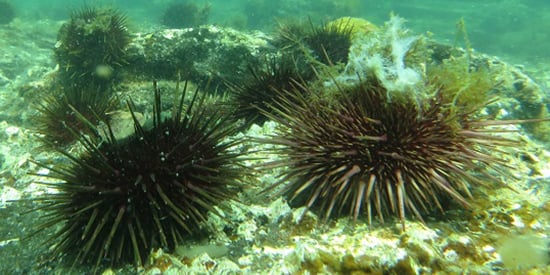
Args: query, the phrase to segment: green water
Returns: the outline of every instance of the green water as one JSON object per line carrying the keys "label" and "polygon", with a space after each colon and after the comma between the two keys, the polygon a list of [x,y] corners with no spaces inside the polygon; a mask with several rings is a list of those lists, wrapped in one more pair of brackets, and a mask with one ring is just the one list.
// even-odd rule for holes
{"label": "green water", "polygon": [[[548,61],[550,57],[547,50],[550,46],[550,2],[543,0],[509,0],[505,1],[491,0],[486,1],[458,0],[424,0],[396,1],[347,0],[341,1],[319,0],[305,0],[301,1],[291,0],[274,1],[266,0],[252,0],[234,1],[213,0],[209,1],[191,1],[200,5],[210,4],[209,23],[248,29],[272,30],[279,20],[310,17],[315,21],[324,21],[344,16],[355,16],[362,17],[377,24],[381,24],[388,19],[389,14],[393,12],[406,19],[410,28],[419,33],[432,32],[439,41],[454,43],[455,24],[460,18],[464,18],[473,47],[479,51],[500,56],[517,63],[540,63]],[[20,17],[32,19],[65,19],[69,10],[78,8],[84,5],[108,5],[116,7],[127,13],[135,29],[147,29],[157,25],[170,0],[134,1],[64,1],[60,0],[42,1],[28,1],[12,1]]]}

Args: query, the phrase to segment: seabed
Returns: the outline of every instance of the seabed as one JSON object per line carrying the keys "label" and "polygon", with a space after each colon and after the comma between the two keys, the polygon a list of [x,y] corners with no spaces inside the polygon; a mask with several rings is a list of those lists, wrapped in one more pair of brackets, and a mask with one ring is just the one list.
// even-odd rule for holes
{"label": "seabed", "polygon": [[[399,220],[391,217],[382,224],[376,220],[371,225],[363,218],[356,220],[344,217],[323,222],[314,213],[303,208],[291,209],[283,198],[251,203],[233,203],[223,217],[211,215],[208,222],[211,228],[216,228],[208,240],[198,243],[190,243],[173,251],[154,251],[146,265],[139,270],[140,274],[531,274],[550,274],[550,257],[550,153],[544,128],[529,132],[519,127],[519,134],[512,137],[523,141],[522,148],[511,148],[507,158],[514,177],[505,182],[510,188],[473,190],[472,209],[453,208],[436,217],[426,217],[425,224],[409,217],[406,222],[407,230],[403,232]],[[24,198],[34,198],[51,191],[36,183],[38,179],[30,173],[48,173],[46,169],[35,166],[31,159],[47,163],[62,161],[57,154],[40,150],[40,144],[29,127],[34,110],[31,103],[46,91],[59,69],[52,62],[52,47],[59,22],[45,21],[32,25],[16,20],[8,27],[0,27],[0,37],[11,37],[0,41],[0,47],[4,52],[0,61],[0,188],[0,267],[10,266],[10,271],[33,274],[66,274],[66,267],[48,265],[43,258],[44,248],[40,248],[39,241],[49,233],[44,231],[37,238],[23,239],[32,230],[34,215],[19,215],[28,206],[12,202]],[[261,55],[268,44],[268,35],[259,32],[244,33],[228,28],[204,26],[199,30],[163,30],[153,33],[137,34],[131,47],[143,63],[135,66],[148,66],[170,56],[148,54],[152,52],[169,53],[168,49],[181,46],[190,35],[205,35],[204,43],[214,55],[228,49],[244,49],[256,56]],[[522,103],[543,104],[549,99],[542,87],[550,85],[550,74],[541,68],[525,68],[508,64],[495,57],[475,53],[475,59],[489,61],[502,80],[502,116],[515,112],[518,116],[524,113],[516,108]],[[147,105],[152,84],[139,77],[124,83],[137,105]],[[254,178],[254,188],[241,196],[245,199],[275,181],[274,174],[265,173]],[[263,137],[272,132],[276,124],[269,122],[262,127],[254,125],[243,136]],[[135,267],[99,271],[104,274],[134,274]],[[213,58],[202,63],[228,71]],[[161,80],[161,85],[174,86],[175,79]],[[235,229],[228,232],[222,229],[229,223]],[[251,166],[264,161],[248,161]]]}

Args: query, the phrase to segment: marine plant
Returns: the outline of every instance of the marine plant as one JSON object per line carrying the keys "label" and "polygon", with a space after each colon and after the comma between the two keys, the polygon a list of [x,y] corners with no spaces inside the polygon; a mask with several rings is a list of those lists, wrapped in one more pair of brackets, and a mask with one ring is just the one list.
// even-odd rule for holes
{"label": "marine plant", "polygon": [[302,91],[289,90],[265,115],[280,125],[276,133],[260,142],[276,145],[273,153],[283,156],[281,160],[270,163],[269,167],[289,167],[280,174],[280,180],[265,191],[277,189],[276,194],[284,194],[294,206],[304,206],[308,209],[317,210],[324,219],[341,215],[351,215],[354,220],[365,214],[370,224],[374,215],[383,223],[389,216],[397,216],[405,230],[405,219],[411,214],[419,220],[436,208],[443,212],[453,201],[464,207],[470,207],[471,189],[479,186],[504,185],[500,179],[505,176],[506,159],[493,155],[495,148],[515,146],[519,143],[498,134],[509,131],[498,126],[518,121],[501,121],[479,115],[478,111],[489,102],[466,108],[459,104],[461,95],[468,97],[468,93],[450,96],[446,94],[446,90],[431,86],[425,86],[426,92],[434,96],[420,104],[407,95],[390,99],[387,88],[375,78],[369,78],[352,85],[338,85],[338,90],[332,94],[332,98],[323,98],[326,93],[310,88],[306,96]]}
{"label": "marine plant", "polygon": [[[341,82],[356,83],[365,76],[371,76],[377,78],[388,91],[390,95],[397,94],[406,94],[414,96],[416,101],[420,102],[426,99],[427,93],[418,92],[417,86],[422,86],[423,78],[423,71],[428,59],[429,51],[426,46],[424,37],[411,34],[410,30],[403,27],[405,20],[397,16],[392,15],[389,21],[385,23],[382,27],[359,35],[355,38],[354,42],[349,51],[349,61],[346,65],[343,73],[335,77]],[[391,96],[387,98],[391,100]]]}
{"label": "marine plant", "polygon": [[120,68],[127,62],[126,49],[132,39],[128,30],[125,16],[116,10],[103,8],[86,7],[71,14],[69,21],[63,24],[58,33],[58,40],[54,50],[55,58],[59,65],[59,70],[61,77],[61,82],[67,85],[80,86],[93,83],[97,86],[102,86],[105,91],[119,75]]}
{"label": "marine plant", "polygon": [[490,100],[491,96],[490,92],[496,84],[495,76],[489,70],[488,66],[479,66],[475,67],[470,65],[469,58],[465,54],[459,57],[455,57],[443,60],[438,64],[432,64],[427,67],[426,78],[430,84],[445,91],[440,94],[445,97],[444,101],[451,102],[456,107],[464,109],[471,108],[477,108],[486,102]]}
{"label": "marine plant", "polygon": [[73,143],[79,138],[72,133],[68,129],[87,134],[91,134],[95,131],[95,127],[102,121],[108,119],[108,113],[114,109],[117,103],[116,99],[103,93],[100,88],[93,85],[85,86],[71,86],[62,89],[60,94],[50,94],[45,96],[35,107],[38,112],[33,118],[34,130],[43,137],[40,139],[49,147],[53,148],[58,147],[64,147]]}
{"label": "marine plant", "polygon": [[186,240],[202,234],[208,230],[205,224],[209,213],[220,214],[219,202],[233,199],[241,185],[240,176],[246,171],[240,164],[241,153],[231,149],[242,141],[228,138],[236,132],[236,128],[225,123],[230,115],[219,113],[207,113],[203,107],[204,98],[197,89],[186,103],[186,84],[180,97],[175,96],[175,108],[168,114],[162,110],[160,91],[155,82],[152,123],[142,125],[136,117],[135,106],[132,101],[128,101],[128,107],[133,119],[135,133],[125,138],[115,138],[114,130],[108,121],[104,121],[104,131],[97,129],[98,134],[86,135],[71,127],[67,130],[77,136],[81,147],[80,154],[61,149],[57,150],[69,160],[51,167],[42,163],[37,164],[48,168],[51,172],[45,175],[49,180],[43,184],[57,191],[35,199],[40,205],[37,210],[45,212],[38,226],[39,231],[55,226],[55,231],[45,243],[52,251],[55,258],[64,259],[83,266],[108,264],[115,267],[129,262],[139,266],[146,264],[149,253],[159,248],[171,250]]}

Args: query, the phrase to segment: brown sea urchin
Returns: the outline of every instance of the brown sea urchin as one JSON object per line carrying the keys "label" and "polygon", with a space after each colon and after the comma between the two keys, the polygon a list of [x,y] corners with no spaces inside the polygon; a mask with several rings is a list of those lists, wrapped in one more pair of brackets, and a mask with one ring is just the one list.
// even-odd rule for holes
{"label": "brown sea urchin", "polygon": [[470,186],[476,184],[488,184],[491,180],[498,182],[495,172],[501,174],[506,161],[490,154],[494,147],[517,145],[515,141],[498,136],[498,132],[506,130],[491,127],[512,122],[497,121],[478,117],[470,109],[454,107],[437,89],[434,97],[420,105],[416,101],[397,98],[388,99],[388,91],[377,81],[368,80],[350,87],[340,87],[335,99],[327,100],[315,95],[315,91],[309,91],[310,97],[304,96],[302,92],[290,92],[270,112],[265,114],[280,125],[277,132],[272,137],[261,141],[277,145],[275,153],[284,156],[282,160],[271,163],[271,167],[289,167],[282,173],[280,181],[271,187],[286,195],[295,204],[318,209],[325,219],[336,214],[347,214],[356,219],[365,212],[370,224],[375,214],[382,223],[387,216],[396,215],[401,221],[404,230],[406,212],[412,212],[415,217],[422,221],[422,215],[436,207],[443,211],[448,201],[455,201],[464,206],[469,206]]}
{"label": "brown sea urchin", "polygon": [[129,106],[134,122],[135,134],[125,138],[116,138],[107,120],[107,133],[97,136],[80,134],[72,128],[67,129],[80,136],[79,141],[83,148],[82,155],[59,149],[71,162],[51,167],[44,165],[52,171],[46,176],[59,182],[45,184],[57,190],[57,193],[49,194],[34,200],[41,203],[39,209],[46,212],[39,231],[54,225],[61,225],[46,243],[52,247],[55,257],[72,259],[75,264],[85,264],[90,263],[116,265],[131,263],[141,267],[151,251],[160,248],[171,250],[187,238],[201,232],[208,212],[219,213],[215,206],[224,200],[231,200],[240,187],[240,177],[243,173],[243,167],[239,164],[241,153],[230,150],[241,141],[225,139],[236,132],[236,128],[226,124],[229,115],[218,113],[209,114],[203,106],[204,99],[196,91],[191,100],[184,105],[185,92],[174,104],[177,108],[169,115],[162,113],[160,91],[155,85],[155,98],[152,125],[147,126],[139,124],[134,111],[134,106],[130,101]]}

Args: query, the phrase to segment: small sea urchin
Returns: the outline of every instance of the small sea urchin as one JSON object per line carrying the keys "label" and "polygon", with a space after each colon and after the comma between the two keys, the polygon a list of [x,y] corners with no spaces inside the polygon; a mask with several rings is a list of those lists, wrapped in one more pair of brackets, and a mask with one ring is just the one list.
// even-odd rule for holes
{"label": "small sea urchin", "polygon": [[236,119],[245,119],[245,127],[255,123],[260,125],[264,123],[267,119],[260,110],[269,111],[271,105],[275,103],[279,97],[284,95],[280,92],[291,88],[293,82],[297,79],[312,78],[308,74],[300,71],[295,61],[291,56],[285,55],[278,57],[271,57],[265,63],[265,67],[259,68],[259,66],[249,66],[249,77],[240,83],[228,83],[231,95],[231,101],[230,105],[235,109],[234,115]]}
{"label": "small sea urchin", "polygon": [[230,150],[241,141],[225,139],[237,130],[226,122],[228,115],[206,113],[202,97],[196,91],[188,105],[184,104],[184,93],[169,117],[165,116],[161,109],[160,90],[155,86],[155,97],[152,123],[149,127],[143,126],[137,120],[132,102],[128,104],[134,122],[135,134],[122,139],[116,138],[107,121],[106,134],[94,136],[80,134],[74,129],[68,129],[78,136],[83,149],[81,156],[64,150],[59,150],[71,163],[48,167],[52,171],[46,177],[61,182],[45,184],[56,189],[58,193],[48,194],[35,200],[43,205],[38,209],[46,212],[40,230],[58,224],[62,224],[46,243],[54,247],[53,252],[57,257],[73,259],[75,264],[88,263],[117,265],[132,262],[141,267],[151,251],[160,248],[171,250],[185,239],[199,232],[209,212],[219,213],[215,206],[224,200],[232,199],[240,187],[240,177],[243,173],[243,167],[239,164],[241,153]]}
{"label": "small sea urchin", "polygon": [[33,121],[36,131],[43,136],[43,141],[48,145],[54,148],[59,146],[63,147],[72,143],[78,138],[66,129],[71,128],[80,132],[89,134],[95,130],[86,123],[88,121],[95,125],[102,120],[106,120],[108,117],[107,113],[113,110],[116,100],[92,85],[88,85],[84,87],[78,87],[72,86],[62,90],[61,95],[47,95],[42,101],[38,103],[36,108],[39,114],[34,117]]}
{"label": "small sea urchin", "polygon": [[107,87],[113,79],[117,69],[127,62],[126,57],[126,48],[130,42],[131,38],[127,28],[126,17],[116,10],[110,9],[98,9],[89,7],[72,13],[70,20],[61,27],[58,33],[58,41],[54,50],[56,60],[59,65],[62,78],[73,85],[79,86],[91,83]]}
{"label": "small sea urchin", "polygon": [[272,163],[271,167],[288,167],[281,176],[281,180],[270,188],[277,188],[295,204],[318,209],[325,218],[339,214],[347,214],[356,219],[365,212],[370,224],[373,215],[377,215],[382,223],[387,216],[397,215],[405,228],[406,212],[412,212],[415,217],[422,221],[422,215],[436,207],[443,211],[448,201],[455,201],[464,206],[469,206],[470,185],[485,184],[496,179],[493,172],[500,173],[506,161],[490,154],[494,147],[517,145],[515,141],[498,136],[499,129],[488,129],[492,126],[513,123],[479,118],[470,109],[453,106],[437,91],[432,99],[421,104],[414,101],[396,97],[388,101],[388,91],[377,81],[370,80],[348,87],[340,87],[336,97],[328,100],[311,91],[308,98],[301,92],[289,92],[270,112],[265,114],[280,125],[278,132],[263,142],[278,145],[274,152],[283,156],[283,160]]}
{"label": "small sea urchin", "polygon": [[310,20],[309,24],[309,28],[304,26],[294,24],[282,25],[279,31],[279,43],[281,48],[286,50],[294,48],[299,48],[316,60],[322,63],[329,65],[339,63],[346,63],[348,59],[348,55],[352,42],[353,28],[354,26],[347,21],[342,20],[336,23],[327,24],[323,24],[319,26],[315,26]]}

